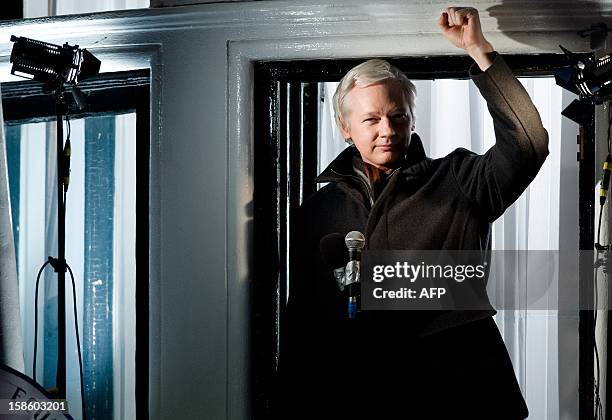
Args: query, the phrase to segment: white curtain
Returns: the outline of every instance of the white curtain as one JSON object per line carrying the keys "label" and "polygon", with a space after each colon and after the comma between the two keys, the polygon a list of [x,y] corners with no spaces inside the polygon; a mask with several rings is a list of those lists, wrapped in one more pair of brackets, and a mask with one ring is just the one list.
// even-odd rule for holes
{"label": "white curtain", "polygon": [[[566,104],[565,94],[555,83],[553,77],[520,79],[532,98],[550,135],[550,155],[535,180],[520,198],[493,225],[493,250],[561,250],[559,234],[561,226],[571,239],[575,231],[576,250],[578,236],[577,217],[560,221],[561,205],[577,206],[577,190],[564,191],[563,203],[560,202],[561,180],[561,167],[578,177],[575,156],[561,155],[562,137],[576,138],[577,126],[562,120],[560,113]],[[495,139],[492,121],[485,102],[475,85],[470,80],[417,80],[416,123],[416,131],[421,137],[426,153],[433,158],[441,157],[460,147],[482,154],[494,144]],[[559,419],[558,311],[517,310],[501,310],[495,317],[511,357],[521,388],[529,406],[531,419]],[[320,94],[322,98],[319,138],[319,170],[323,170],[345,145],[333,119],[331,100],[337,83],[321,84]],[[519,273],[511,278],[507,274],[503,280],[512,287],[504,286],[504,292],[519,296],[526,291],[526,279]]]}
{"label": "white curtain", "polygon": [[2,116],[2,109],[0,104],[0,231],[0,362],[22,372],[24,371],[24,366],[19,305],[19,290],[17,277],[16,258],[12,226],[5,139],[4,132],[4,122]]}

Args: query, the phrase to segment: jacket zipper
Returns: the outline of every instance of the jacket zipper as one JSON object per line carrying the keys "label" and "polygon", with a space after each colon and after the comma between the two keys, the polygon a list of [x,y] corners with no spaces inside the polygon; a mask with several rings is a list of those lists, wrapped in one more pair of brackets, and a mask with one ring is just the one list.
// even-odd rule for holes
{"label": "jacket zipper", "polygon": [[[368,232],[370,227],[371,221],[371,217],[373,213],[374,207],[374,202],[373,193],[370,187],[364,180],[359,177],[352,175],[342,174],[333,169],[331,169],[332,172],[341,177],[346,177],[356,179],[364,185],[365,185],[368,196],[370,201],[371,207],[369,211],[365,226],[365,230],[363,233],[366,239],[364,250],[369,248],[369,236]],[[400,168],[396,168],[390,173],[388,178],[387,183],[379,195],[379,199],[383,197],[388,189],[394,175],[398,172]]]}
{"label": "jacket zipper", "polygon": [[[342,177],[346,177],[356,179],[365,186],[371,206],[370,211],[374,206],[375,201],[373,196],[373,192],[369,184],[359,177],[354,175],[344,174],[338,172],[332,168],[331,171],[337,175]],[[387,184],[379,196],[382,196],[393,175],[401,168],[395,168],[389,175],[388,179]]]}
{"label": "jacket zipper", "polygon": [[[366,221],[365,230],[363,233],[365,237],[365,245],[364,249],[369,249],[369,231],[371,227],[372,219],[374,212],[374,204],[369,213]],[[391,173],[388,178],[387,183],[381,192],[378,198],[379,203],[384,196],[389,187],[392,183],[392,178],[397,172],[400,168],[396,168]]]}
{"label": "jacket zipper", "polygon": [[386,188],[390,183],[391,179],[394,175],[400,168],[395,168],[389,175],[387,181],[387,183],[381,192],[379,196],[380,197],[382,196]]}

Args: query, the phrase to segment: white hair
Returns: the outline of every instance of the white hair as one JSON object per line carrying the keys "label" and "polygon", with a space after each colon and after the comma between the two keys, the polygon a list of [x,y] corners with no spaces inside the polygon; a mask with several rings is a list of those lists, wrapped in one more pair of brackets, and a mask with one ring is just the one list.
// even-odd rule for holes
{"label": "white hair", "polygon": [[346,117],[349,111],[345,103],[346,97],[353,87],[365,87],[383,82],[392,81],[400,82],[401,89],[408,104],[411,115],[414,121],[415,113],[416,87],[400,70],[386,61],[381,59],[371,59],[356,66],[349,71],[341,80],[333,97],[333,105],[336,122],[342,127],[346,127]]}

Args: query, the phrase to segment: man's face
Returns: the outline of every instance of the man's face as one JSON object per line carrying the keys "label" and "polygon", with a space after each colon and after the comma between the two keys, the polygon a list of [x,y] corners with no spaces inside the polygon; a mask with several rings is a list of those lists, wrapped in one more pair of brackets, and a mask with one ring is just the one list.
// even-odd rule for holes
{"label": "man's face", "polygon": [[344,138],[351,138],[360,153],[363,160],[385,171],[392,170],[405,153],[410,140],[411,129],[413,125],[413,120],[408,104],[403,95],[399,82],[390,81],[376,84],[365,87],[354,87],[348,94],[345,99],[348,112],[344,119],[345,127],[340,127]]}

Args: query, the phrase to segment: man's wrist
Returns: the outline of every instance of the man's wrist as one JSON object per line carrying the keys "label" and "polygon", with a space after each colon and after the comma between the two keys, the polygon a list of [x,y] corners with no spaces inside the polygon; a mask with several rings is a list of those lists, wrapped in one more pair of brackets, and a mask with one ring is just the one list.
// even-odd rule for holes
{"label": "man's wrist", "polygon": [[491,53],[494,52],[494,48],[489,42],[485,41],[485,42],[481,44],[477,44],[467,47],[466,50],[472,59],[476,62],[480,69],[484,72],[491,66],[493,62],[491,57]]}

